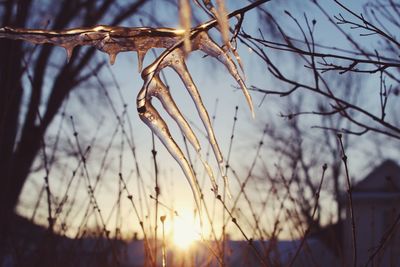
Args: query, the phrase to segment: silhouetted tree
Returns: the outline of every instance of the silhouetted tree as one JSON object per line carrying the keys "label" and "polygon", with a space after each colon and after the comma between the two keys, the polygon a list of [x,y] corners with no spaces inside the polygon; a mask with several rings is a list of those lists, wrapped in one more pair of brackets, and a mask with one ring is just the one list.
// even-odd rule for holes
{"label": "silhouetted tree", "polygon": [[[24,183],[31,170],[32,163],[41,148],[46,131],[68,95],[81,84],[88,80],[92,75],[91,70],[99,71],[103,64],[94,62],[95,48],[75,50],[68,63],[57,64],[56,69],[52,65],[55,61],[50,59],[54,53],[54,46],[44,46],[36,47],[24,45],[22,42],[2,39],[0,43],[0,177],[0,248],[0,263],[2,253],[6,243],[10,220],[15,208]],[[107,23],[111,25],[118,25],[139,11],[146,1],[139,0],[128,3],[119,3],[113,0],[91,1],[82,0],[62,1],[34,1],[30,0],[14,1],[1,1],[0,8],[1,25],[15,27],[59,29],[69,28],[75,25],[84,26],[91,26],[102,23]],[[45,79],[51,75],[50,83],[45,85]]]}

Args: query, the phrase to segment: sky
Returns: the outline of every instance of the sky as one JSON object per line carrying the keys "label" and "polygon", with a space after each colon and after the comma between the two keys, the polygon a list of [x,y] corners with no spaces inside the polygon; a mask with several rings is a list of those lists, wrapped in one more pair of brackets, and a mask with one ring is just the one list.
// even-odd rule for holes
{"label": "sky", "polygon": [[[256,117],[252,118],[244,96],[237,88],[235,81],[225,70],[223,65],[208,57],[203,57],[203,53],[195,52],[187,57],[187,64],[210,115],[215,117],[213,123],[216,136],[225,157],[228,153],[235,110],[238,106],[237,125],[230,162],[241,177],[245,177],[253,161],[267,162],[271,168],[277,159],[269,153],[257,154],[256,149],[262,137],[262,128],[271,120],[276,121],[281,111],[288,108],[286,103],[277,97],[268,97],[263,100],[263,95],[252,93]],[[148,194],[154,195],[154,162],[152,158],[153,141],[150,129],[140,121],[136,111],[136,96],[142,85],[142,80],[137,70],[136,52],[128,52],[119,55],[114,65],[103,69],[100,77],[107,81],[107,89],[119,112],[123,110],[115,83],[111,82],[111,74],[115,77],[127,106],[128,119],[131,124],[137,158],[144,184],[148,204],[154,206],[155,202],[148,198]],[[81,90],[70,96],[66,110],[66,114],[73,115],[83,146],[88,146],[92,138],[96,136],[97,145],[93,147],[87,164],[93,180],[101,165],[102,156],[118,124],[97,83],[92,81]],[[103,174],[100,188],[96,196],[105,214],[112,209],[117,199],[120,188],[118,172],[123,171],[129,191],[138,198],[140,186],[135,179],[137,172],[134,159],[120,133],[118,133],[106,164],[107,170]],[[189,185],[180,168],[159,141],[155,139],[155,145],[161,192],[160,199],[163,204],[190,218],[194,205]],[[303,12],[307,12],[308,18],[317,20],[315,35],[318,42],[347,48],[342,36],[337,34],[321,14],[304,2],[294,2],[277,5],[276,0],[264,5],[265,9],[271,9],[289,31],[298,32],[295,25],[285,15],[284,10],[287,9],[304,24]],[[178,76],[168,69],[165,74],[173,96],[177,103],[189,120],[200,140],[203,158],[207,159],[216,174],[218,170],[212,152],[208,155],[209,146],[204,134],[204,129],[192,102]],[[265,88],[278,86],[265,71],[265,66],[259,64],[256,55],[243,45],[239,45],[238,50],[243,62],[247,86],[253,85]],[[33,201],[42,182],[42,172],[32,174],[25,187],[19,211],[29,217]],[[77,159],[60,153],[59,168],[54,171],[54,189],[62,191],[63,185],[71,172],[77,165]],[[128,236],[134,231],[139,231],[134,212],[123,190],[122,205],[122,225]],[[224,208],[215,201],[208,178],[203,175],[200,180],[205,179],[205,194],[215,220],[216,228],[220,231],[221,220],[219,216]],[[176,8],[166,5],[162,11],[157,10],[160,21],[164,21],[166,27],[175,27],[179,25]],[[255,35],[260,27],[257,12],[253,10],[247,13],[244,20],[243,29]],[[181,134],[172,120],[166,119],[173,135],[183,150],[185,149]],[[77,179],[73,186],[81,189],[76,197],[83,203],[88,202],[83,181]],[[364,170],[362,161],[353,160],[353,167],[361,178],[369,170]],[[62,129],[62,135],[67,140],[72,140],[72,131],[70,123],[66,122]],[[133,18],[123,26],[142,26],[149,22],[145,19]],[[196,170],[200,174],[205,173],[193,150],[189,148]],[[339,11],[331,1],[325,0],[321,2],[331,14]],[[354,10],[361,11],[361,1],[351,1],[348,6]],[[234,225],[229,224],[229,230],[234,238],[242,238]],[[235,1],[226,1],[229,12],[241,6]],[[228,176],[233,192],[237,192],[239,187],[232,176]],[[62,117],[58,116],[48,134],[54,134]],[[172,217],[169,208],[161,207],[158,214]],[[152,62],[154,55],[150,51],[145,58],[145,66]],[[112,217],[109,224],[111,228],[119,223],[117,218]],[[348,151],[355,159],[365,152]],[[156,107],[164,118],[168,117],[157,102]],[[152,12],[156,4],[152,3],[145,11]],[[103,60],[107,55],[98,52],[98,60]],[[81,210],[77,209],[75,215],[77,219],[82,215]],[[288,64],[287,68],[294,69],[295,74],[297,67]],[[222,189],[222,178],[218,175],[218,182]],[[45,208],[42,212],[42,223],[45,216]],[[278,54],[284,61],[289,58]],[[307,124],[312,124],[314,119],[310,118]],[[155,219],[147,219],[150,225]],[[274,212],[272,205],[268,212]],[[287,232],[284,238],[291,238]],[[155,215],[152,209],[150,218]],[[370,83],[371,89],[376,81]],[[57,56],[61,58],[63,50]],[[176,15],[173,20],[170,14]],[[260,195],[254,198],[260,200]],[[204,14],[201,19],[206,20]],[[44,199],[41,203],[45,206]],[[136,203],[140,206],[137,198]]]}

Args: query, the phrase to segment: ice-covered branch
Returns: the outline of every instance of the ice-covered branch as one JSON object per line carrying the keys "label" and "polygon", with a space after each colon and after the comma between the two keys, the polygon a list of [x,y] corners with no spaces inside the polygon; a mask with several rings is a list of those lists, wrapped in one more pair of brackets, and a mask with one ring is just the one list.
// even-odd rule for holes
{"label": "ice-covered branch", "polygon": [[[73,49],[78,46],[91,46],[109,55],[111,64],[114,64],[116,57],[120,52],[133,51],[137,52],[138,60],[138,68],[144,82],[142,87],[137,97],[137,109],[140,117],[157,136],[182,168],[195,196],[198,208],[201,192],[193,171],[182,151],[173,138],[166,123],[151,103],[153,97],[157,98],[162,104],[164,108],[176,123],[197,152],[201,150],[200,144],[196,136],[177,106],[170,93],[168,87],[164,85],[159,76],[159,72],[166,67],[170,67],[178,74],[192,98],[201,119],[207,132],[208,139],[213,149],[215,157],[219,165],[221,174],[223,175],[223,158],[214,134],[208,113],[203,103],[199,92],[191,77],[185,62],[185,55],[196,50],[200,50],[222,63],[241,88],[252,113],[254,117],[252,100],[243,79],[238,70],[237,65],[241,63],[237,53],[229,43],[225,48],[215,43],[206,31],[218,25],[226,43],[229,26],[227,20],[238,15],[243,17],[244,13],[270,0],[260,0],[252,3],[227,15],[225,19],[217,17],[191,29],[188,38],[187,31],[173,28],[127,27],[100,25],[92,27],[86,27],[61,30],[25,29],[6,27],[0,28],[0,38],[21,40],[36,44],[50,44],[62,47],[66,50],[68,59],[72,56]],[[153,48],[165,48],[164,52],[142,71],[142,64],[147,51]],[[208,171],[215,191],[217,193],[217,186],[213,174]],[[183,46],[189,39],[190,45]],[[224,20],[224,26],[220,22]]]}

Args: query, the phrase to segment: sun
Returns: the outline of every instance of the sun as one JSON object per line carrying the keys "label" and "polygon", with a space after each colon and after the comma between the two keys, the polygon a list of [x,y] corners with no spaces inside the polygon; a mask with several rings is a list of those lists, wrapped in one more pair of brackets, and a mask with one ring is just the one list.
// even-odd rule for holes
{"label": "sun", "polygon": [[173,233],[172,238],[173,242],[178,248],[183,249],[187,249],[191,247],[194,242],[200,240],[200,228],[199,223],[195,221],[194,217],[186,213],[179,216],[175,217],[173,224]]}

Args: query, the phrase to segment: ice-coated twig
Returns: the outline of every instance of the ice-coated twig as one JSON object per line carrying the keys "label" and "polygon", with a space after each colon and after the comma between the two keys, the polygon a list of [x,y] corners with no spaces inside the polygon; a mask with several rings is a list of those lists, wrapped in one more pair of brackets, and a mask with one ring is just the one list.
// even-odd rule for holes
{"label": "ice-coated twig", "polygon": [[199,92],[187,68],[184,58],[184,54],[182,50],[178,48],[173,51],[167,55],[165,59],[161,65],[162,68],[167,66],[173,68],[178,75],[181,79],[195,104],[196,108],[204,126],[207,132],[207,136],[210,143],[214,152],[218,164],[223,164],[223,157],[217,142],[208,112],[204,105]]}
{"label": "ice-coated twig", "polygon": [[147,87],[142,87],[141,91],[139,92],[139,96],[143,96],[143,98],[138,98],[138,111],[140,119],[148,126],[151,130],[161,141],[168,151],[172,156],[178,163],[183,171],[189,183],[195,199],[197,207],[200,211],[200,189],[198,186],[197,180],[191,167],[189,163],[184,155],[182,151],[176,143],[171,134],[167,125],[158,112],[154,107],[151,102],[151,96],[146,96]]}
{"label": "ice-coated twig", "polygon": [[[157,136],[181,167],[190,185],[200,212],[201,192],[193,170],[188,161],[170,133],[168,126],[151,103],[153,97],[159,99],[164,108],[177,124],[198,154],[201,149],[198,139],[175,103],[167,87],[159,78],[159,72],[166,67],[170,67],[178,74],[192,98],[203,124],[207,131],[207,135],[226,185],[226,176],[223,175],[224,171],[223,157],[215,137],[208,113],[201,99],[200,93],[193,81],[185,63],[184,40],[188,40],[187,31],[169,28],[129,27],[99,25],[92,27],[86,27],[63,30],[22,29],[7,27],[0,28],[0,38],[22,40],[37,44],[50,44],[63,47],[67,53],[67,58],[70,59],[76,46],[92,46],[108,54],[112,65],[115,61],[116,57],[120,52],[136,51],[138,58],[138,68],[144,82],[142,88],[137,97],[137,108],[140,117]],[[239,54],[233,49],[224,49],[211,39],[207,31],[221,23],[216,18],[191,29],[189,39],[191,45],[185,47],[191,51],[200,50],[222,63],[240,86],[244,94],[253,116],[254,112],[251,98],[243,79],[239,72],[236,64],[232,59],[231,52],[242,70]],[[164,52],[152,63],[142,71],[143,59],[150,48],[165,48]],[[227,19],[237,16],[243,17],[244,13],[270,0],[258,0],[227,15]],[[217,183],[209,165],[202,160],[204,166],[211,180],[213,188],[217,191]],[[227,26],[225,25],[225,35]],[[227,40],[226,35],[223,40]]]}
{"label": "ice-coated twig", "polygon": [[50,44],[62,47],[66,49],[68,60],[72,55],[73,49],[77,46],[92,46],[103,52],[107,53],[110,57],[110,62],[113,63],[118,53],[129,51],[137,51],[139,59],[139,66],[141,66],[144,56],[149,49],[154,48],[166,48],[170,47],[182,38],[183,31],[169,28],[132,27],[98,25],[94,27],[83,27],[57,31],[53,30],[29,29],[23,29],[7,27],[0,28],[0,38],[5,38],[18,40],[22,40],[37,44]]}
{"label": "ice-coated twig", "polygon": [[195,40],[197,40],[196,44],[198,49],[215,58],[223,64],[225,65],[229,72],[234,78],[240,86],[245,96],[251,112],[254,118],[254,109],[251,97],[245,84],[242,78],[239,73],[236,65],[227,51],[225,51],[214,42],[207,33],[201,32]]}
{"label": "ice-coated twig", "polygon": [[189,124],[183,116],[173,99],[169,91],[165,85],[161,80],[157,74],[151,81],[148,86],[147,91],[145,91],[147,99],[149,99],[152,97],[156,97],[161,103],[164,108],[177,124],[182,132],[192,145],[196,151],[200,151],[200,144]]}

